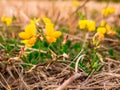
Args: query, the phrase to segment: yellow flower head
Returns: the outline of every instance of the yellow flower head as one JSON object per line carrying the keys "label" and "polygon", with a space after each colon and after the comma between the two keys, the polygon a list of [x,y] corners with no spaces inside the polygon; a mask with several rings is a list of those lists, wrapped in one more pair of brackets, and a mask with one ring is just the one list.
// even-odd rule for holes
{"label": "yellow flower head", "polygon": [[49,18],[44,18],[42,19],[45,24],[45,31],[46,29],[45,35],[46,39],[48,42],[49,43],[56,42],[56,39],[62,35],[63,34],[59,31],[55,31],[54,29],[54,25]]}
{"label": "yellow flower head", "polygon": [[106,32],[106,28],[104,27],[98,27],[97,30],[97,32],[101,34],[105,34]]}
{"label": "yellow flower head", "polygon": [[54,29],[54,25],[51,21],[51,20],[47,18],[43,18],[43,22],[45,23],[45,31],[46,29],[45,35],[46,39],[48,42],[49,43],[56,42],[56,39],[62,35],[63,34],[59,31],[55,31]]}
{"label": "yellow flower head", "polygon": [[95,22],[90,20],[79,20],[78,24],[79,24],[80,29],[84,29],[83,30],[87,29],[89,31],[94,31],[95,30],[95,26],[96,26]]}
{"label": "yellow flower head", "polygon": [[8,26],[10,26],[12,23],[12,18],[10,17],[6,17],[3,15],[1,19],[2,23],[3,22]]}
{"label": "yellow flower head", "polygon": [[85,30],[87,27],[88,20],[79,20],[78,25],[79,23],[79,28],[83,30]]}
{"label": "yellow flower head", "polygon": [[79,5],[79,4],[78,0],[74,0],[72,3],[73,6],[78,7]]}
{"label": "yellow flower head", "polygon": [[34,36],[36,35],[36,28],[34,24],[30,24],[25,27],[25,32],[21,32],[19,33],[19,37],[23,39],[29,39]]}
{"label": "yellow flower head", "polygon": [[113,8],[106,8],[102,9],[102,14],[106,17],[114,13],[115,11],[115,9]]}
{"label": "yellow flower head", "polygon": [[45,36],[47,41],[48,41],[48,43],[56,42],[56,39],[62,35],[63,34],[59,31],[54,31],[54,25],[50,23],[51,24],[46,24],[45,28],[46,30]]}
{"label": "yellow flower head", "polygon": [[25,27],[25,31],[24,32],[20,32],[19,35],[20,39],[21,38],[26,40],[22,40],[22,44],[23,43],[28,47],[32,47],[34,44],[36,40],[36,29],[35,24],[30,24]]}
{"label": "yellow flower head", "polygon": [[112,36],[113,35],[117,34],[116,33],[116,32],[112,30],[111,26],[104,21],[102,21],[100,26],[105,29],[107,30],[98,30],[98,32],[102,32],[102,31],[107,34]]}
{"label": "yellow flower head", "polygon": [[94,21],[90,21],[87,23],[88,31],[90,31],[90,32],[95,30],[95,27],[96,25]]}

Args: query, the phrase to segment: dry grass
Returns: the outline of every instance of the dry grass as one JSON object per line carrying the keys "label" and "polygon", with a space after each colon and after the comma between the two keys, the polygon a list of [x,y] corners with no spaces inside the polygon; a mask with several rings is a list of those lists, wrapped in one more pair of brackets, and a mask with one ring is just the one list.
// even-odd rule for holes
{"label": "dry grass", "polygon": [[[106,63],[105,61],[105,66],[102,71],[98,74],[87,77],[85,73],[79,71],[79,73],[77,76],[77,72],[75,75],[75,71],[68,66],[67,64],[63,63],[57,63],[55,62],[52,64],[46,69],[44,64],[43,66],[42,64],[34,70],[28,73],[27,70],[23,69],[23,68],[21,65],[22,62],[14,62],[14,60],[8,64],[4,66],[1,64],[0,64],[2,67],[1,66],[0,79],[0,89],[2,90],[6,89],[7,90],[53,90],[57,88],[59,88],[56,90],[63,90],[62,87],[65,88],[74,90],[78,89],[87,90],[95,90],[93,89],[102,90],[102,89],[109,90],[116,90],[120,88],[120,66],[119,64],[120,62],[114,62],[113,64],[112,60],[107,59]],[[63,84],[65,85],[59,86],[62,84]],[[66,82],[68,84],[64,84]],[[6,63],[8,63],[7,61]],[[24,64],[26,64],[25,62]],[[75,76],[72,76],[73,75]]]}

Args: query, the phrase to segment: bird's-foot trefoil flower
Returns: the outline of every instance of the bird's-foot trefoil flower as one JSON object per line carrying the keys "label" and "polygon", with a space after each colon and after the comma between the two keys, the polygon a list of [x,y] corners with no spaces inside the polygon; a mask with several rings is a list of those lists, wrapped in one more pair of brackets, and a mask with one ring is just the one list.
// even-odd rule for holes
{"label": "bird's-foot trefoil flower", "polygon": [[47,18],[43,18],[43,22],[45,23],[45,37],[48,43],[56,42],[56,39],[62,35],[63,34],[59,31],[55,31],[54,29],[54,25],[51,21],[51,20]]}
{"label": "bird's-foot trefoil flower", "polygon": [[10,17],[6,17],[4,14],[1,18],[1,21],[7,25],[8,26],[10,26],[12,23],[13,19]]}
{"label": "bird's-foot trefoil flower", "polygon": [[26,45],[26,47],[31,47],[35,44],[37,37],[37,33],[35,24],[30,24],[25,27],[25,31],[24,32],[20,32],[19,35],[20,38],[23,39],[25,40],[20,41]]}
{"label": "bird's-foot trefoil flower", "polygon": [[113,8],[106,7],[108,8],[103,8],[102,11],[103,16],[107,17],[108,16],[114,13],[115,11],[115,9]]}
{"label": "bird's-foot trefoil flower", "polygon": [[97,30],[97,32],[104,35],[106,32],[106,28],[104,27],[98,27]]}
{"label": "bird's-foot trefoil flower", "polygon": [[[110,35],[108,36],[112,36],[116,34],[116,33],[108,23],[104,21],[101,21],[100,27],[101,25],[101,30],[99,28],[98,32],[102,32],[102,31],[106,33],[104,34]],[[104,31],[103,29],[104,27]],[[106,30],[105,31],[105,29],[106,29]]]}
{"label": "bird's-foot trefoil flower", "polygon": [[79,20],[78,25],[79,23],[79,28],[83,30],[87,30],[86,29],[91,32],[92,31],[94,31],[96,27],[96,23],[94,21],[88,20]]}

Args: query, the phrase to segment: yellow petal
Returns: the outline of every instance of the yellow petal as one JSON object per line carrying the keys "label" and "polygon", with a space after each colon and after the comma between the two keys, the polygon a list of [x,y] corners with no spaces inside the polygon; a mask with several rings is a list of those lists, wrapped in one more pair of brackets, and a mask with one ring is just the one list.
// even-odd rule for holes
{"label": "yellow petal", "polygon": [[61,36],[63,34],[59,31],[55,31],[52,35],[56,38]]}
{"label": "yellow petal", "polygon": [[107,14],[109,14],[107,9],[104,8],[102,11],[102,13],[105,17],[109,15]]}
{"label": "yellow petal", "polygon": [[111,14],[115,12],[115,9],[113,8],[109,8],[109,13]]}
{"label": "yellow petal", "polygon": [[42,19],[45,24],[52,23],[50,19],[48,18],[44,18]]}
{"label": "yellow petal", "polygon": [[21,43],[27,44],[28,42],[28,40],[21,40]]}
{"label": "yellow petal", "polygon": [[3,22],[8,26],[12,24],[12,18],[8,17],[5,17],[4,14],[1,18],[2,23]]}
{"label": "yellow petal", "polygon": [[111,29],[111,28],[109,24],[105,24],[107,25],[105,26],[107,30],[108,33]]}
{"label": "yellow petal", "polygon": [[36,41],[36,37],[31,37],[33,38],[29,39],[28,44],[34,45]]}
{"label": "yellow petal", "polygon": [[26,47],[32,47],[32,45],[27,42],[30,40],[22,40],[21,43],[24,43]]}
{"label": "yellow petal", "polygon": [[21,43],[23,43],[27,46],[25,47],[31,47],[35,44],[36,40],[36,37],[32,37],[32,38],[26,40],[22,40]]}
{"label": "yellow petal", "polygon": [[56,42],[56,38],[55,37],[47,36],[46,35],[46,39],[48,43]]}
{"label": "yellow petal", "polygon": [[106,32],[106,28],[102,27],[98,27],[97,30],[97,32],[101,34],[105,34]]}
{"label": "yellow petal", "polygon": [[30,20],[30,24],[35,24],[39,22],[41,20],[39,18],[37,19]]}
{"label": "yellow petal", "polygon": [[6,22],[7,26],[11,25],[12,23],[12,18],[6,18]]}
{"label": "yellow petal", "polygon": [[96,25],[94,21],[89,21],[87,24],[88,31],[90,31],[90,32],[95,30]]}
{"label": "yellow petal", "polygon": [[30,24],[25,27],[25,32],[31,36],[35,36],[36,34],[36,26],[34,24]]}
{"label": "yellow petal", "polygon": [[33,36],[25,32],[20,32],[19,35],[20,38],[24,39],[28,39]]}
{"label": "yellow petal", "polygon": [[79,20],[78,24],[79,24],[80,29],[86,29],[87,24],[87,20]]}
{"label": "yellow petal", "polygon": [[46,24],[45,28],[46,30],[46,34],[50,34],[54,32],[54,24]]}

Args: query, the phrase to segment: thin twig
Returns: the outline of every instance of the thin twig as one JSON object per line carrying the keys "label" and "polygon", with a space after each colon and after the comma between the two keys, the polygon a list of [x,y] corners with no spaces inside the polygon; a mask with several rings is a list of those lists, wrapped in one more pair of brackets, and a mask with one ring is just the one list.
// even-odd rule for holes
{"label": "thin twig", "polygon": [[[1,73],[0,74],[0,75],[3,79],[7,86],[6,88],[8,88],[5,90],[11,90],[11,87],[10,86],[5,79]],[[1,85],[6,86],[4,84]],[[2,83],[2,82],[1,81],[1,83]]]}
{"label": "thin twig", "polygon": [[67,80],[60,86],[55,90],[63,90],[71,83],[76,79],[80,77],[82,75],[78,73],[76,73],[76,74],[72,76]]}
{"label": "thin twig", "polygon": [[105,58],[105,60],[116,63],[120,64],[120,61],[119,60],[115,60],[110,58]]}

